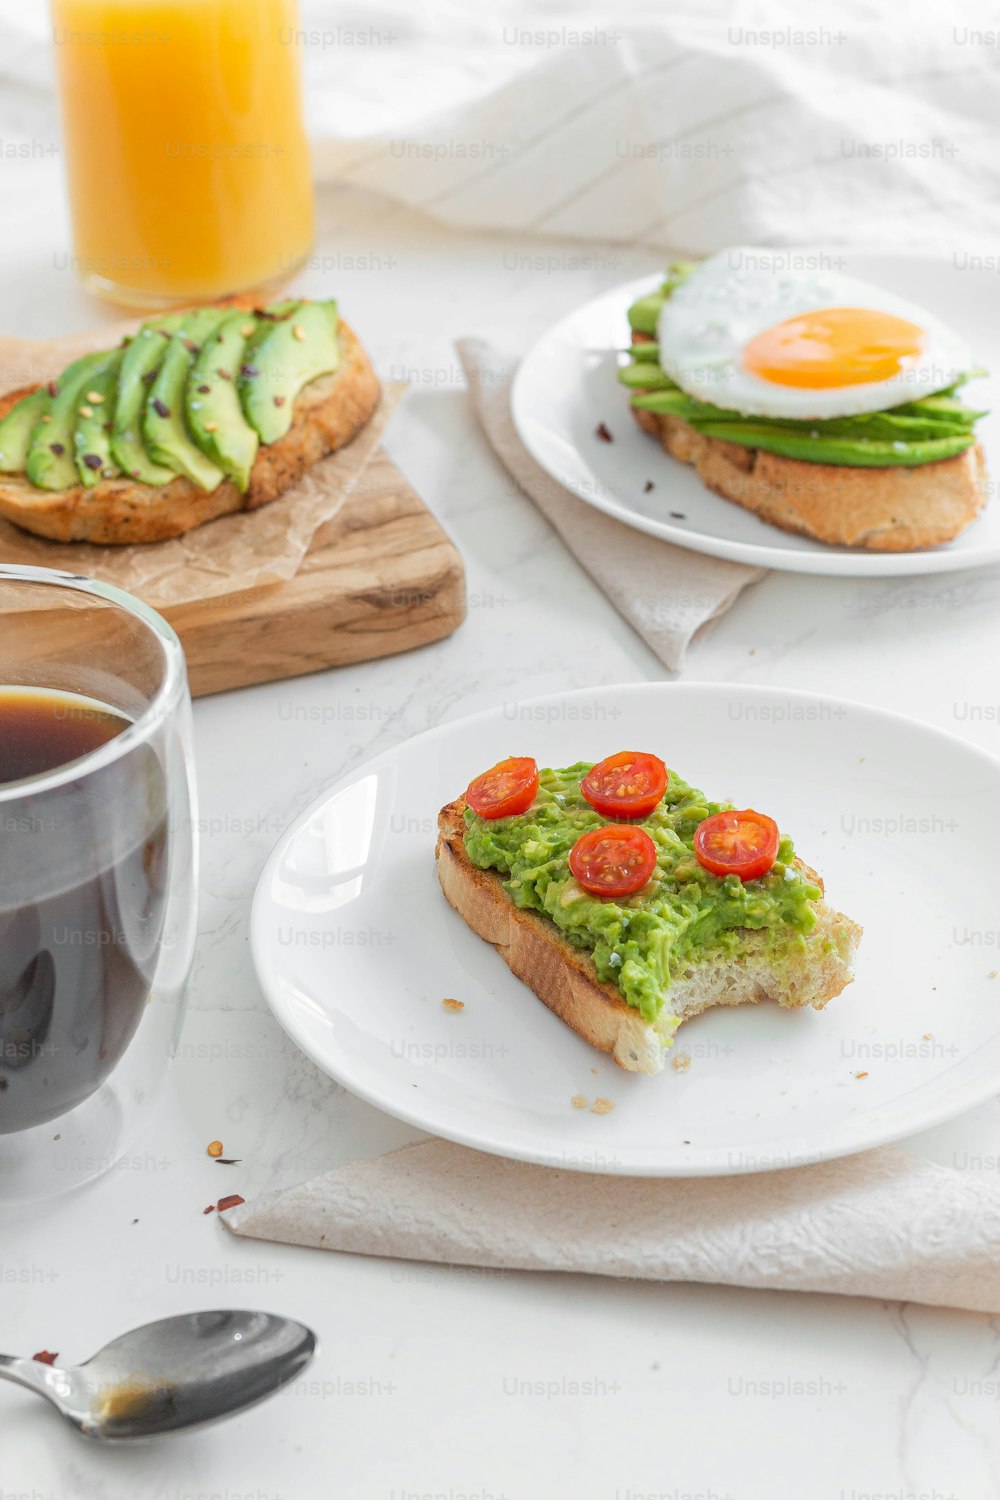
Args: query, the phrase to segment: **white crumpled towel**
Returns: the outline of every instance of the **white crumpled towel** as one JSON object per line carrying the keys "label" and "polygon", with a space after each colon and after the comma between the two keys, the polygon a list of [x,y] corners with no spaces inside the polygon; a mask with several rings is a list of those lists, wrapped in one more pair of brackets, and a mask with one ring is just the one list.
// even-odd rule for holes
{"label": "white crumpled towel", "polygon": [[530,497],[604,593],[670,670],[680,671],[688,644],[701,627],[727,610],[746,585],[765,576],[765,570],[701,555],[639,532],[595,509],[569,492],[543,470],[525,448],[514,427],[509,404],[510,386],[516,365],[480,339],[462,339],[456,346],[468,380],[470,399],[492,448],[521,488]]}
{"label": "white crumpled towel", "polygon": [[990,1180],[935,1165],[891,1148],[803,1168],[737,1177],[663,1180],[600,1176],[506,1160],[439,1140],[430,1140],[326,1173],[294,1187],[260,1197],[221,1215],[228,1228],[240,1236],[348,1252],[470,1266],[579,1272],[631,1279],[694,1282],[898,1299],[1000,1313],[1000,1187]]}

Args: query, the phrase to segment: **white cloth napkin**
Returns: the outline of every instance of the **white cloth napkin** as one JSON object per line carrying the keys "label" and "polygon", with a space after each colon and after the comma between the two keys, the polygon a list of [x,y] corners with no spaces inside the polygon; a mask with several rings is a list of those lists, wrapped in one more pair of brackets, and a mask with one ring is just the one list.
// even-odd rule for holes
{"label": "white cloth napkin", "polygon": [[718,1179],[628,1179],[516,1163],[434,1139],[347,1166],[240,1206],[221,1216],[231,1232],[253,1238],[363,1254],[472,1266],[579,1272],[631,1279],[696,1282],[898,1299],[1000,1313],[1000,1186],[989,1180],[937,1166],[891,1148],[798,1169]]}
{"label": "white cloth napkin", "polygon": [[569,549],[619,611],[671,671],[680,671],[688,643],[701,627],[727,610],[746,585],[764,576],[764,570],[696,554],[641,533],[593,508],[563,488],[537,464],[519,439],[510,414],[510,384],[516,365],[482,340],[463,339],[456,346],[469,383],[470,397],[485,433],[500,460],[557,531]]}
{"label": "white cloth napkin", "polygon": [[1000,234],[1000,158],[995,104],[999,58],[995,7],[918,7],[905,17],[887,0],[804,6],[797,0],[710,0],[667,6],[631,1],[612,7],[502,0],[480,7],[439,0],[404,9],[396,0],[303,0],[309,120],[319,178],[373,188],[452,225],[636,243],[707,253],[733,243],[910,245],[968,254],[972,229],[993,253]]}
{"label": "white cloth napkin", "polygon": [[[994,257],[1000,237],[1000,171],[995,100],[1000,59],[995,6],[901,8],[888,0],[847,0],[804,7],[799,0],[692,0],[667,6],[644,0],[597,8],[574,0],[495,0],[477,7],[458,0],[299,0],[307,118],[318,178],[375,190],[452,225],[709,252],[735,243],[908,245],[966,257],[975,246]],[[56,130],[48,7],[0,1],[0,127],[5,145],[34,156]]]}

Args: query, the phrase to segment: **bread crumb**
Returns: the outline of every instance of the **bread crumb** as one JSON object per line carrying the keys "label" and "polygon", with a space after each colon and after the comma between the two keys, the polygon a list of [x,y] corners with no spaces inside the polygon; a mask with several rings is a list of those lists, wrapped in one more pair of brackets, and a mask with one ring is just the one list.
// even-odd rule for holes
{"label": "bread crumb", "polygon": [[681,1052],[672,1058],[672,1066],[674,1070],[680,1073],[687,1072],[690,1068],[692,1060],[691,1055],[685,1052]]}
{"label": "bread crumb", "polygon": [[457,1013],[464,1010],[464,1002],[454,998],[444,998],[441,1003],[443,1008],[452,1013]]}
{"label": "bread crumb", "polygon": [[997,977],[997,970],[993,970],[988,972],[988,977],[992,979]]}
{"label": "bread crumb", "polygon": [[927,1032],[923,1034],[922,1039],[926,1041],[930,1041],[934,1039],[934,1034],[931,1032]]}
{"label": "bread crumb", "polygon": [[220,1140],[214,1140],[207,1145],[207,1153],[210,1157],[217,1158],[221,1157],[224,1149],[223,1144]]}
{"label": "bread crumb", "polygon": [[574,1109],[581,1110],[586,1109],[588,1101],[584,1095],[577,1093],[571,1098],[571,1104]]}
{"label": "bread crumb", "polygon": [[868,1077],[869,1075],[867,1071],[861,1071],[854,1074],[855,1079],[863,1079]]}
{"label": "bread crumb", "polygon": [[601,1097],[597,1097],[591,1107],[591,1112],[600,1115],[605,1115],[610,1113],[614,1107],[614,1101]]}
{"label": "bread crumb", "polygon": [[592,1072],[592,1074],[596,1075],[598,1074],[598,1070],[596,1067],[592,1067],[590,1071]]}

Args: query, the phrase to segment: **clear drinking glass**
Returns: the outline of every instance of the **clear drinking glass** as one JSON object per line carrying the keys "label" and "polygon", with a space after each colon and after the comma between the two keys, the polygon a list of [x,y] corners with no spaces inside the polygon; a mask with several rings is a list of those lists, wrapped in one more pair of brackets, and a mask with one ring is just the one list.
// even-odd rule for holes
{"label": "clear drinking glass", "polygon": [[133,1139],[176,1046],[195,941],[197,909],[197,854],[189,699],[182,647],[170,626],[144,603],[109,585],[55,570],[0,565],[0,738],[7,729],[9,755],[15,721],[3,705],[45,702],[56,748],[69,728],[58,720],[110,712],[128,722],[121,732],[78,758],[22,779],[0,781],[0,1203],[37,1201],[78,1186],[113,1166]]}

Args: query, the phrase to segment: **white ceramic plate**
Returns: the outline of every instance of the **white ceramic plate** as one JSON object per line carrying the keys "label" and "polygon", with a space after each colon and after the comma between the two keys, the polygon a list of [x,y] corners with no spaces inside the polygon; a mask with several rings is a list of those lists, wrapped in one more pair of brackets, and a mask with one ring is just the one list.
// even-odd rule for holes
{"label": "white ceramic plate", "polygon": [[[942,572],[987,564],[1000,560],[1000,508],[995,501],[952,543],[925,551],[892,555],[837,548],[786,533],[706,490],[690,468],[671,459],[635,422],[628,409],[628,394],[615,375],[629,337],[627,312],[632,300],[656,287],[661,277],[647,277],[616,289],[583,306],[548,330],[522,361],[512,389],[512,416],[521,438],[541,466],[580,498],[635,528],[710,555],[781,570],[848,576],[885,576]],[[935,313],[966,339],[977,363],[991,369],[995,376],[969,383],[968,401],[993,413],[976,425],[993,476],[1000,477],[1000,327],[982,315],[996,297],[996,272],[963,268],[946,260],[839,250],[794,252],[798,255],[826,258],[817,262],[890,288]],[[605,423],[615,438],[610,444],[595,437],[598,423]]]}
{"label": "white ceramic plate", "polygon": [[[763,688],[652,684],[578,692],[498,709],[407,741],[325,791],[278,843],[263,872],[253,906],[251,937],[256,971],[277,1021],[320,1068],[364,1099],[430,1132],[498,1154],[554,1165],[629,1175],[706,1175],[764,1170],[842,1155],[905,1136],[969,1109],[1000,1089],[1000,999],[996,851],[1000,846],[1000,761],[942,731],[864,706]],[[507,753],[531,753],[545,766],[601,757],[624,746],[653,750],[711,795],[769,811],[824,876],[830,901],[866,927],[856,981],[822,1013],[784,1011],[770,1004],[710,1012],[680,1028],[674,1050],[691,1056],[691,1068],[650,1077],[627,1074],[578,1038],[513,977],[497,953],[469,930],[440,894],[433,866],[436,813],[482,769]],[[597,1114],[570,1106],[576,1094],[613,1100],[613,1113]],[[460,1015],[441,1007],[445,996],[465,1002]]]}

